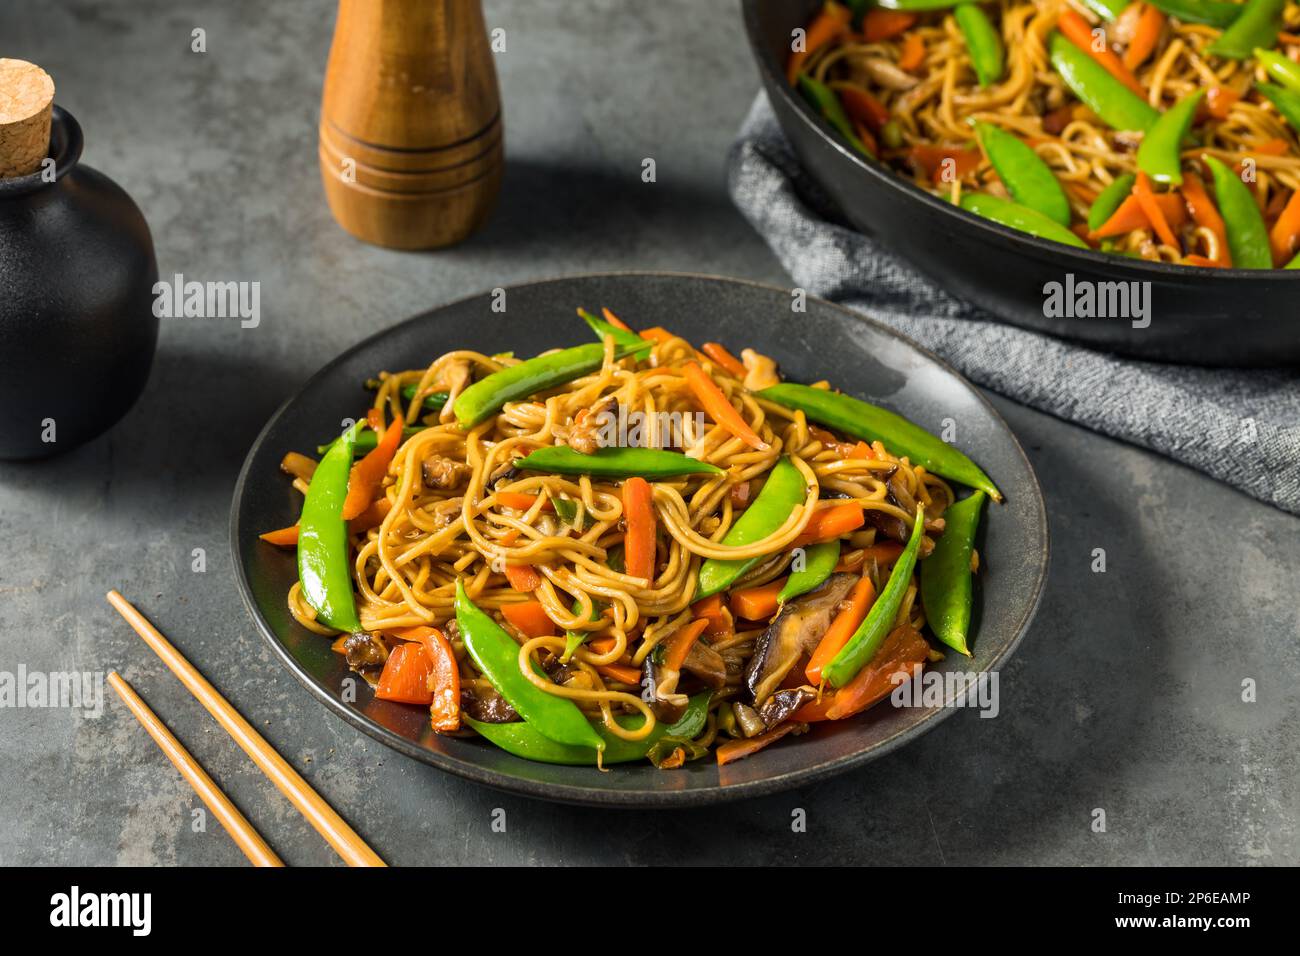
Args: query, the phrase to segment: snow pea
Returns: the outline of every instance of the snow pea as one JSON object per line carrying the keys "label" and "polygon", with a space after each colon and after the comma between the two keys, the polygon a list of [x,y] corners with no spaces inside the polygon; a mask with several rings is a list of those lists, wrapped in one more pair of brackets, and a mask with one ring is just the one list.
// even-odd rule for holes
{"label": "snow pea", "polygon": [[835,92],[829,87],[804,73],[799,75],[799,88],[804,97],[837,132],[846,139],[856,151],[874,160],[874,153],[857,135]]}
{"label": "snow pea", "polygon": [[786,407],[803,411],[808,419],[856,438],[867,441],[881,441],[894,455],[907,456],[914,465],[921,465],[933,473],[985,491],[996,501],[1001,501],[1003,496],[987,475],[966,455],[898,414],[843,394],[792,383],[783,383],[758,391],[759,396]]}
{"label": "snow pea", "polygon": [[1253,51],[1255,57],[1265,68],[1267,73],[1280,84],[1293,92],[1300,93],[1300,65],[1274,50],[1257,49]]}
{"label": "snow pea", "polygon": [[[568,765],[596,765],[598,760],[597,750],[589,746],[568,745],[548,738],[527,722],[485,723],[466,717],[466,723],[478,733],[500,748],[516,756],[539,762]],[[595,730],[604,746],[600,762],[604,764],[626,763],[645,758],[651,749],[660,739],[671,736],[690,738],[698,736],[706,721],[711,692],[706,691],[691,697],[684,715],[673,725],[658,723],[643,740],[629,741],[615,736],[601,726]],[[638,714],[615,717],[616,721],[628,731],[641,727],[645,718]]]}
{"label": "snow pea", "polygon": [[1198,106],[1207,91],[1202,88],[1183,98],[1160,115],[1147,131],[1139,147],[1136,158],[1138,167],[1155,181],[1176,186],[1181,185],[1183,178],[1181,170],[1181,146],[1189,131]]}
{"label": "snow pea", "polygon": [[612,336],[617,346],[626,348],[632,353],[646,352],[653,348],[654,342],[644,339],[635,333],[618,327],[604,319],[598,317],[579,307],[578,313],[602,342],[608,336]]}
{"label": "snow pea", "polygon": [[1070,230],[1038,210],[985,193],[969,192],[962,195],[960,204],[961,208],[1003,225],[1038,237],[1081,248],[1087,248],[1086,244]]}
{"label": "snow pea", "polygon": [[[378,443],[379,434],[370,428],[358,434],[353,444],[353,457],[361,457],[375,449]],[[421,431],[425,430],[423,426],[403,426],[403,442]],[[325,454],[333,443],[326,443],[317,447],[318,454]]]}
{"label": "snow pea", "polygon": [[[445,405],[449,397],[449,393],[442,391],[426,394],[422,403],[423,408],[432,412],[440,412]],[[410,402],[415,396],[417,389],[417,383],[408,383],[400,388],[399,393],[404,402]]]}
{"label": "snow pea", "polygon": [[1289,270],[1300,269],[1300,252],[1295,257],[1286,264],[1283,268]]}
{"label": "snow pea", "polygon": [[972,576],[971,561],[974,541],[985,497],[982,492],[978,491],[964,499],[954,503],[944,512],[945,528],[937,540],[932,554],[920,564],[920,590],[926,618],[934,634],[944,643],[960,653],[970,656],[968,639],[972,607]]}
{"label": "snow pea", "polygon": [[455,608],[457,624],[466,647],[478,668],[536,733],[560,744],[604,750],[606,743],[576,705],[569,700],[546,692],[533,685],[519,670],[519,646],[511,636],[467,597],[462,580],[457,578]]}
{"label": "snow pea", "polygon": [[838,688],[848,683],[868,664],[892,629],[911,579],[917,560],[924,521],[923,507],[918,506],[912,531],[907,544],[894,565],[887,583],[861,623],[847,643],[823,670],[823,678],[832,686]]}
{"label": "snow pea", "polygon": [[1058,179],[1046,162],[1027,144],[1019,138],[990,123],[981,122],[976,125],[977,138],[987,157],[1016,202],[1039,212],[1066,228],[1070,225],[1071,215],[1069,201]]}
{"label": "snow pea", "polygon": [[877,0],[876,5],[882,8],[894,10],[922,12],[950,8],[955,6],[962,0]]}
{"label": "snow pea", "polygon": [[1233,23],[1244,9],[1244,5],[1224,0],[1145,0],[1157,9],[1186,23],[1202,24],[1224,29]]}
{"label": "snow pea", "polygon": [[[776,531],[789,517],[794,508],[805,501],[806,490],[804,478],[788,457],[782,456],[771,471],[758,495],[722,538],[723,545],[735,547],[761,540]],[[699,568],[696,600],[708,597],[727,588],[763,558],[756,557],[748,559],[706,559]]]}
{"label": "snow pea", "polygon": [[1121,14],[1128,5],[1129,0],[1083,0],[1084,5],[1098,16],[1108,21],[1113,21]]}
{"label": "snow pea", "polygon": [[829,578],[839,560],[841,549],[839,538],[831,541],[809,545],[803,549],[805,553],[803,569],[791,573],[778,595],[778,603],[783,604],[796,597],[816,589]]}
{"label": "snow pea", "polygon": [[1004,48],[999,34],[982,8],[974,2],[964,2],[957,5],[954,11],[954,17],[963,35],[980,87],[986,87],[1000,80],[1004,73],[1005,63]]}
{"label": "snow pea", "polygon": [[[604,359],[603,343],[589,343],[583,345],[536,357],[502,369],[485,377],[466,388],[457,398],[453,406],[457,421],[464,428],[470,428],[499,411],[508,402],[520,400],[541,391],[555,387],[595,371],[601,367]],[[624,358],[634,350],[620,346],[616,351],[616,358]]]}
{"label": "snow pea", "polygon": [[1053,31],[1049,39],[1049,52],[1052,65],[1077,97],[1112,128],[1119,130],[1147,130],[1160,114],[1112,75],[1094,59],[1059,32]]}
{"label": "snow pea", "polygon": [[618,447],[603,447],[590,454],[583,454],[567,446],[549,446],[537,450],[514,462],[517,468],[561,474],[584,475],[606,478],[621,478],[640,476],[650,480],[693,474],[722,474],[723,470],[714,465],[690,457],[679,452],[650,448]]}
{"label": "snow pea", "polygon": [[353,460],[353,445],[364,422],[356,422],[328,447],[314,473],[305,497],[299,522],[297,554],[298,572],[303,598],[316,611],[318,622],[341,631],[354,632],[361,630],[352,584],[351,565],[348,554],[348,533],[342,510]]}
{"label": "snow pea", "polygon": [[1272,103],[1274,107],[1293,129],[1300,131],[1300,94],[1273,83],[1256,83],[1254,88]]}
{"label": "snow pea", "polygon": [[1203,153],[1202,160],[1211,169],[1219,211],[1224,221],[1233,265],[1240,268],[1271,269],[1272,265],[1271,249],[1266,224],[1252,193],[1236,173],[1215,157]]}
{"label": "snow pea", "polygon": [[1210,54],[1233,59],[1248,59],[1256,48],[1271,48],[1276,43],[1281,27],[1281,14],[1287,0],[1248,0],[1239,15],[1207,49]]}
{"label": "snow pea", "polygon": [[1099,193],[1089,210],[1087,222],[1089,230],[1096,231],[1113,215],[1120,205],[1131,193],[1136,179],[1135,174],[1126,173],[1117,177]]}

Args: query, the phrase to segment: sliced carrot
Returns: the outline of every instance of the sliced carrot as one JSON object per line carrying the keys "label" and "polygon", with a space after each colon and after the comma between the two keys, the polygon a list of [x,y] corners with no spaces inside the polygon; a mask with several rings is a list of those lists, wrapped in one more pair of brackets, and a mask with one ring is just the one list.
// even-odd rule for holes
{"label": "sliced carrot", "polygon": [[930,647],[921,634],[909,625],[904,624],[891,631],[872,660],[847,684],[835,693],[833,705],[826,711],[828,719],[839,720],[861,712],[886,697],[904,680],[913,676],[915,665],[925,663]]}
{"label": "sliced carrot", "polygon": [[527,564],[514,564],[506,563],[504,572],[513,589],[522,593],[529,593],[537,589],[541,584],[542,578],[538,571],[532,566]]}
{"label": "sliced carrot", "polygon": [[1061,13],[1056,26],[1070,40],[1137,95],[1145,99],[1147,95],[1145,90],[1131,71],[1110,48],[1108,39],[1104,44],[1104,49],[1100,52],[1094,50],[1094,27],[1080,14],[1072,10],[1066,10]]}
{"label": "sliced carrot", "polygon": [[813,543],[832,540],[852,532],[863,525],[864,519],[862,506],[853,502],[816,510],[804,530],[792,543],[792,547],[800,547]]}
{"label": "sliced carrot", "polygon": [[632,665],[614,664],[596,665],[597,672],[616,681],[626,684],[636,685],[640,683],[642,674],[640,670]]}
{"label": "sliced carrot", "polygon": [[380,699],[404,703],[430,705],[434,697],[428,686],[433,667],[427,653],[420,643],[403,643],[392,648],[376,686],[375,696]]}
{"label": "sliced carrot", "polygon": [[346,643],[353,635],[349,633],[342,633],[331,644],[331,650],[336,653],[343,654],[347,653]]}
{"label": "sliced carrot", "polygon": [[1133,187],[1133,192],[1158,237],[1166,244],[1176,249],[1180,249],[1180,245],[1156,198],[1149,179],[1144,171],[1139,170]]}
{"label": "sliced carrot", "polygon": [[706,621],[705,633],[711,636],[725,633],[730,630],[730,619],[724,611],[723,595],[719,593],[696,602],[692,606],[692,613],[696,619],[702,619]]}
{"label": "sliced carrot", "polygon": [[893,541],[884,541],[863,549],[864,560],[873,559],[880,565],[891,565],[896,562],[901,555],[904,548],[903,544]]}
{"label": "sliced carrot", "polygon": [[555,635],[556,626],[546,613],[541,603],[535,600],[503,605],[501,611],[506,620],[527,637],[531,638]]}
{"label": "sliced carrot", "polygon": [[875,588],[870,578],[864,575],[856,582],[840,612],[831,623],[814,652],[805,673],[809,683],[815,686],[821,682],[821,672],[848,642],[865,617],[876,596]]}
{"label": "sliced carrot", "polygon": [[285,454],[280,465],[281,470],[294,477],[309,482],[313,476],[319,462],[309,457],[292,451]]}
{"label": "sliced carrot", "polygon": [[736,377],[743,379],[746,373],[743,363],[718,342],[706,342],[701,347],[702,352],[720,366]]}
{"label": "sliced carrot", "polygon": [[897,64],[900,69],[909,72],[914,72],[924,64],[926,57],[926,45],[919,33],[909,33],[904,36]]}
{"label": "sliced carrot", "polygon": [[854,120],[864,125],[874,133],[879,134],[890,115],[887,107],[868,91],[856,86],[836,86],[836,92],[847,114]]}
{"label": "sliced carrot", "polygon": [[1218,252],[1212,264],[1229,268],[1232,262],[1225,224],[1212,199],[1208,194],[1200,177],[1195,172],[1189,172],[1184,177],[1182,192],[1186,205],[1198,226],[1208,229],[1216,235]]}
{"label": "sliced carrot", "polygon": [[684,663],[692,647],[702,634],[707,626],[708,621],[700,619],[695,619],[679,628],[669,639],[664,659],[664,666],[672,670],[680,670]]}
{"label": "sliced carrot", "polygon": [[802,706],[791,715],[790,719],[797,722],[810,723],[828,720],[827,712],[834,705],[835,697],[834,692],[824,692],[821,697],[808,702]]}
{"label": "sliced carrot", "polygon": [[733,592],[730,598],[731,610],[735,616],[751,621],[766,621],[776,613],[778,606],[777,596],[786,582],[784,577],[766,584]]}
{"label": "sliced carrot", "polygon": [[889,39],[903,33],[915,24],[919,14],[873,7],[866,12],[862,19],[862,32],[864,40],[869,43],[874,43]]}
{"label": "sliced carrot", "polygon": [[1123,57],[1123,65],[1130,71],[1135,70],[1150,57],[1157,45],[1165,23],[1165,15],[1151,3],[1141,3],[1134,32]]}
{"label": "sliced carrot", "polygon": [[806,61],[816,50],[838,38],[849,28],[852,14],[849,8],[828,0],[815,18],[806,27],[803,50],[792,52],[787,63],[787,79],[790,85],[795,85]]}
{"label": "sliced carrot", "polygon": [[1240,93],[1228,87],[1215,86],[1208,89],[1205,99],[1205,108],[1208,114],[1216,119],[1222,120],[1227,118],[1233,106],[1240,98]]}
{"label": "sliced carrot", "polygon": [[[1123,235],[1136,229],[1153,228],[1140,201],[1135,195],[1130,195],[1120,205],[1110,218],[1098,229],[1088,233],[1088,238],[1093,239],[1113,237]],[[1161,210],[1167,223],[1174,228],[1180,227],[1187,220],[1187,210],[1180,195],[1172,193],[1154,194],[1155,201]]]}
{"label": "sliced carrot", "polygon": [[597,638],[590,638],[586,645],[595,653],[601,655],[608,654],[617,644],[616,638],[611,635]]}
{"label": "sliced carrot", "polygon": [[1286,205],[1270,230],[1270,240],[1275,266],[1280,267],[1293,258],[1300,243],[1300,189],[1293,191]]}
{"label": "sliced carrot", "polygon": [[641,338],[660,343],[667,341],[675,337],[672,333],[660,326],[655,326],[641,331],[638,333]]}
{"label": "sliced carrot", "polygon": [[1290,148],[1288,143],[1284,139],[1274,138],[1253,146],[1249,147],[1250,151],[1258,154],[1272,156],[1281,156],[1286,154]]}
{"label": "sliced carrot", "polygon": [[653,489],[643,477],[635,476],[624,480],[622,488],[622,499],[626,529],[624,539],[624,556],[626,573],[632,576],[653,581],[655,575],[657,522],[653,501]]}
{"label": "sliced carrot", "polygon": [[383,433],[374,449],[353,465],[349,477],[347,494],[342,509],[342,517],[346,520],[354,518],[364,512],[376,497],[383,479],[402,440],[403,420],[398,414]]}
{"label": "sliced carrot", "polygon": [[716,748],[716,760],[720,767],[753,754],[797,729],[800,724],[787,722],[771,730],[751,738],[730,740]]}
{"label": "sliced carrot", "polygon": [[[925,172],[933,182],[940,182],[943,178],[945,171],[950,168],[955,179],[959,180],[976,171],[980,164],[982,155],[978,149],[971,147],[951,147],[926,144],[916,144],[911,147],[908,154],[911,160]],[[953,161],[951,167],[945,163],[949,160]]]}
{"label": "sliced carrot", "polygon": [[687,382],[705,412],[719,425],[757,451],[766,451],[771,447],[757,435],[719,388],[696,362],[688,362],[684,367]]}
{"label": "sliced carrot", "polygon": [[602,315],[606,321],[612,325],[625,331],[634,331],[608,308],[602,307]]}
{"label": "sliced carrot", "polygon": [[459,729],[460,699],[460,687],[459,670],[452,647],[440,630],[431,626],[417,626],[389,630],[389,634],[402,640],[415,642],[423,647],[430,664],[430,675],[428,681],[431,699],[431,718],[433,729],[448,733]]}
{"label": "sliced carrot", "polygon": [[870,446],[864,441],[859,441],[848,455],[849,458],[854,459],[870,460],[873,456],[873,451]]}
{"label": "sliced carrot", "polygon": [[299,529],[297,524],[291,526],[264,533],[259,536],[261,540],[273,545],[282,547],[297,546],[299,539]]}
{"label": "sliced carrot", "polygon": [[1190,254],[1183,257],[1182,262],[1188,265],[1211,268],[1229,268],[1223,262],[1197,254]]}
{"label": "sliced carrot", "polygon": [[[536,502],[539,496],[516,492],[497,492],[495,496],[497,503],[504,507],[527,512]],[[549,500],[543,508],[544,511],[549,505]]]}

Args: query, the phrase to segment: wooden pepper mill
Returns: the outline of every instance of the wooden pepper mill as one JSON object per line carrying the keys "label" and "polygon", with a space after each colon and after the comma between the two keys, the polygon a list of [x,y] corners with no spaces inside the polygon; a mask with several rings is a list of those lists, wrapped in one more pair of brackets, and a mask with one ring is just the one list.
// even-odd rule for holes
{"label": "wooden pepper mill", "polygon": [[390,248],[423,249],[447,246],[463,240],[484,222],[496,201],[503,169],[503,128],[496,74],[479,0],[341,0],[325,77],[319,138],[320,165],[327,199],[334,217],[345,230],[366,241]]}

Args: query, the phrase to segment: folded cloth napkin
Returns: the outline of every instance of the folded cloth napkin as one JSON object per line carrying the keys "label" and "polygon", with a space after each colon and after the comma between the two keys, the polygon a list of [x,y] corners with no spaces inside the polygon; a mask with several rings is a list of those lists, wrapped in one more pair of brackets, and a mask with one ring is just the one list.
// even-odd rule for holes
{"label": "folded cloth napkin", "polygon": [[800,165],[779,126],[765,94],[759,94],[728,157],[728,185],[733,201],[774,251],[799,288],[870,315],[936,352],[974,382],[1022,403],[1099,432],[1160,452],[1290,513],[1300,514],[1300,371],[1196,368],[1122,358],[996,321],[989,314],[954,297],[862,234],[832,221],[833,206]]}

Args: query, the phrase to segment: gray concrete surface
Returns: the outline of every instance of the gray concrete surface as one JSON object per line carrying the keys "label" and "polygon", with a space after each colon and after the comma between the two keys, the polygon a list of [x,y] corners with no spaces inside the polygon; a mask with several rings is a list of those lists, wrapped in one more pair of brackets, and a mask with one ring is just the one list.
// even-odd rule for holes
{"label": "gray concrete surface", "polygon": [[[7,0],[0,8],[0,53],[43,63],[86,132],[85,161],[113,176],[138,200],[153,228],[162,274],[262,282],[262,326],[247,332],[228,320],[166,321],[147,397],[111,434],[72,454],[37,465],[0,465],[0,671],[121,669],[291,864],[334,864],[335,857],[103,602],[110,586],[127,592],[391,863],[799,863],[1278,864],[1300,860],[1300,762],[1295,741],[1300,523],[1167,461],[998,400],[1038,470],[1047,496],[1055,550],[1050,585],[1036,623],[1002,680],[1002,716],[987,721],[965,711],[901,752],[816,787],[756,801],[686,812],[606,812],[536,803],[479,788],[392,753],[323,711],[272,659],[240,607],[225,537],[233,481],[247,447],[273,408],[318,366],[375,329],[468,292],[551,274],[626,268],[698,270],[783,282],[773,258],[728,204],[723,187],[723,154],[757,87],[733,3],[487,0],[488,23],[507,28],[508,52],[498,60],[506,108],[509,170],[499,211],[488,229],[459,249],[434,255],[392,253],[357,244],[332,224],[317,183],[315,121],[333,13],[327,0],[272,4],[183,0]],[[0,864],[239,864],[243,858],[216,824],[194,832],[196,799],[121,705],[110,699],[100,720],[57,709],[0,709]],[[659,183],[640,183],[639,160],[656,157]],[[189,52],[192,28],[207,30],[208,54]],[[807,810],[808,834],[791,833],[792,809]],[[507,810],[507,832],[492,831],[493,808]],[[206,549],[207,572],[192,571],[192,549]],[[1106,574],[1089,569],[1096,547],[1107,553]],[[1258,701],[1242,702],[1244,679],[1257,681]],[[1095,809],[1105,809],[1106,832],[1093,831]]]}

